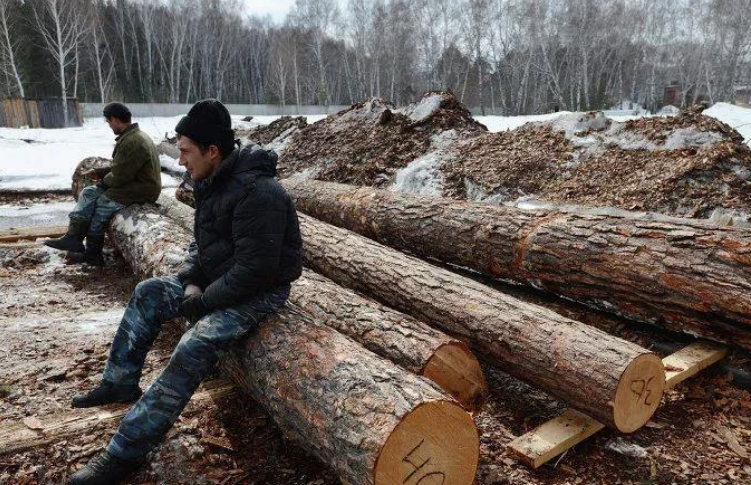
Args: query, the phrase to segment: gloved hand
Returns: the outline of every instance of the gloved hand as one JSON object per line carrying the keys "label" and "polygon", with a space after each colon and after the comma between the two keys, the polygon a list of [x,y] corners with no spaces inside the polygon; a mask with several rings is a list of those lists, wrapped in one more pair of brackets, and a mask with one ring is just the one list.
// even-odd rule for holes
{"label": "gloved hand", "polygon": [[178,313],[187,319],[191,324],[195,324],[199,320],[211,312],[209,310],[206,306],[200,294],[196,294],[189,296],[184,296],[178,308]]}

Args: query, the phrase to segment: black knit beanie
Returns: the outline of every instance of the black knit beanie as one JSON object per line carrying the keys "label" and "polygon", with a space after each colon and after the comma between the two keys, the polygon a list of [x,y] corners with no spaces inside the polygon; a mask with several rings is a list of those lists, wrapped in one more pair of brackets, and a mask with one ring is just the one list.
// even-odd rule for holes
{"label": "black knit beanie", "polygon": [[231,117],[225,106],[219,101],[215,99],[207,99],[196,102],[186,116],[181,119],[175,129],[176,133],[187,137],[203,146],[216,145],[222,152],[224,156],[230,155],[234,147],[234,132],[231,127]]}

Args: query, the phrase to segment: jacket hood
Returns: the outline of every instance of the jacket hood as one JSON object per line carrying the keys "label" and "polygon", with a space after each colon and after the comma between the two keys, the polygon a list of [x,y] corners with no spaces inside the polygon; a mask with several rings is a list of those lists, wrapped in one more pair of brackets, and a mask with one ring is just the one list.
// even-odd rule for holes
{"label": "jacket hood", "polygon": [[257,145],[251,145],[240,149],[236,149],[222,162],[213,178],[218,179],[231,174],[237,174],[245,172],[256,172],[260,175],[272,177],[276,176],[276,170],[278,155],[272,150],[266,150],[261,148]]}

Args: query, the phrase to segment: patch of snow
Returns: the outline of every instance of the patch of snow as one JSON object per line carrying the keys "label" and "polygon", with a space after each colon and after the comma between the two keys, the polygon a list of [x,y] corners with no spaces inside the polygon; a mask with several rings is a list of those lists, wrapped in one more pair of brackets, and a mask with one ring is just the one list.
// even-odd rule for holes
{"label": "patch of snow", "polygon": [[440,169],[444,160],[435,153],[429,153],[412,161],[408,166],[396,172],[394,184],[390,188],[391,191],[436,196],[441,196],[443,192],[444,182]]}
{"label": "patch of snow", "polygon": [[74,207],[76,203],[72,202],[57,202],[46,204],[35,204],[27,206],[13,205],[8,205],[0,206],[0,229],[7,229],[13,227],[25,227],[59,225],[66,225],[68,222],[68,214]]}
{"label": "patch of snow", "polygon": [[165,154],[160,154],[159,159],[161,167],[166,170],[171,172],[181,174],[186,172],[186,168],[180,165],[179,164],[178,160],[171,157]]}
{"label": "patch of snow", "polygon": [[448,130],[431,137],[431,151],[412,161],[405,167],[396,172],[393,183],[388,189],[392,191],[437,196],[443,195],[444,180],[441,170],[443,163],[451,156],[450,147],[457,138],[456,130]]}
{"label": "patch of snow", "polygon": [[434,94],[423,98],[418,102],[409,105],[396,111],[405,115],[415,122],[425,120],[439,110],[444,98],[444,96],[440,94]]}
{"label": "patch of snow", "polygon": [[599,111],[594,113],[572,113],[556,118],[550,125],[554,130],[564,132],[567,139],[574,141],[581,136],[582,132],[590,130],[603,130],[609,127],[612,121]]}
{"label": "patch of snow", "polygon": [[665,141],[665,143],[659,148],[667,150],[674,150],[713,144],[723,140],[725,137],[719,133],[715,132],[705,132],[699,131],[693,128],[680,128],[673,131]]}
{"label": "patch of snow", "polygon": [[474,116],[475,120],[486,126],[490,132],[510,131],[530,122],[540,122],[551,121],[568,114],[572,114],[569,111],[560,112],[538,115],[510,116]]}
{"label": "patch of snow", "polygon": [[478,185],[465,177],[464,182],[467,199],[470,200],[478,201],[500,205],[508,199],[508,194],[503,191],[495,194],[490,195]]}
{"label": "patch of snow", "polygon": [[659,110],[657,114],[665,116],[670,115],[677,115],[680,111],[680,109],[672,105],[667,105],[665,106]]}
{"label": "patch of snow", "polygon": [[732,172],[740,178],[747,180],[751,179],[751,171],[749,168],[739,165],[733,165],[731,168]]}
{"label": "patch of snow", "polygon": [[119,307],[114,309],[100,312],[91,312],[82,314],[75,319],[76,328],[86,333],[97,333],[108,327],[116,327],[120,322],[124,313],[125,307]]}
{"label": "patch of snow", "polygon": [[293,126],[284,131],[275,138],[269,143],[264,147],[268,150],[274,150],[280,157],[292,140],[292,135],[298,131],[299,131],[299,127]]}
{"label": "patch of snow", "polygon": [[751,214],[733,209],[715,208],[710,215],[708,219],[711,223],[721,226],[730,226],[747,227],[751,226]]}
{"label": "patch of snow", "polygon": [[629,443],[621,437],[609,440],[605,445],[605,448],[623,455],[638,458],[647,458],[648,454],[646,449],[636,444]]}
{"label": "patch of snow", "polygon": [[747,145],[751,143],[751,109],[738,106],[727,103],[718,103],[703,111],[704,115],[713,117],[727,124],[738,131],[743,137]]}
{"label": "patch of snow", "polygon": [[316,178],[320,172],[320,167],[312,166],[307,168],[300,171],[296,172],[289,176],[289,179],[294,180],[307,180]]}

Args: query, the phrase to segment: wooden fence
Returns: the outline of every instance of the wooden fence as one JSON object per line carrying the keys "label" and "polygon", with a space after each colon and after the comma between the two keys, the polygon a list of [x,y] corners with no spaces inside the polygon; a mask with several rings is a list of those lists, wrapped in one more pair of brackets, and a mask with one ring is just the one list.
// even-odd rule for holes
{"label": "wooden fence", "polygon": [[82,116],[81,107],[76,99],[67,99],[68,111],[68,124],[64,123],[62,100],[58,98],[47,98],[45,99],[16,99],[4,100],[0,102],[0,126],[16,128],[26,126],[33,128],[59,128],[82,125]]}

